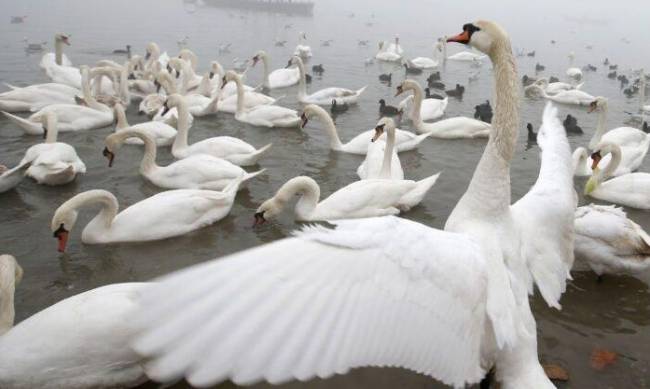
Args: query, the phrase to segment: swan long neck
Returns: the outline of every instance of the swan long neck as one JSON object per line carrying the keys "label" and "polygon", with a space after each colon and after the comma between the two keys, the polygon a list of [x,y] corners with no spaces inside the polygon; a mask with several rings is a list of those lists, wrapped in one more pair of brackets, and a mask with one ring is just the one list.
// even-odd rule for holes
{"label": "swan long neck", "polygon": [[197,90],[198,93],[206,97],[211,97],[211,85],[209,76],[209,72],[206,72],[202,78],[200,82],[199,86]]}
{"label": "swan long neck", "polygon": [[76,210],[84,206],[97,204],[101,205],[101,208],[97,215],[88,224],[98,224],[107,229],[111,227],[113,221],[117,214],[118,208],[118,202],[114,195],[104,190],[89,190],[91,191],[82,192],[66,202],[57,211],[57,213],[66,214],[72,212],[76,212]]}
{"label": "swan long neck", "polygon": [[306,96],[306,74],[304,64],[300,58],[299,57],[297,61],[300,77],[299,77],[298,98]]}
{"label": "swan long neck", "polygon": [[393,153],[395,144],[395,128],[392,126],[387,129],[387,137],[386,144],[384,152],[384,157],[380,171],[379,178],[384,179],[391,179],[392,157]]}
{"label": "swan long neck", "polygon": [[160,167],[156,164],[157,148],[155,141],[149,136],[139,131],[129,130],[123,130],[111,135],[115,143],[122,144],[127,139],[133,137],[141,139],[144,144],[144,153],[140,165],[140,173],[144,175]]}
{"label": "swan long neck", "polygon": [[583,147],[580,147],[575,150],[574,151],[572,155],[572,164],[573,170],[574,172],[578,171],[581,167],[586,166],[587,162],[588,156],[587,150]]}
{"label": "swan long neck", "polygon": [[601,103],[601,107],[598,112],[598,116],[596,130],[590,141],[588,146],[592,150],[594,150],[600,141],[606,130],[607,114],[608,108],[607,103]]}
{"label": "swan long neck", "polygon": [[[13,326],[15,318],[15,314],[14,299],[16,283],[16,274],[17,272],[15,266],[18,266],[15,260],[11,261],[0,261],[0,336],[9,331]],[[10,266],[13,262],[14,266]]]}
{"label": "swan long neck", "polygon": [[122,129],[130,126],[127,120],[124,108],[121,104],[116,104],[114,108],[115,112],[116,120],[117,120],[116,127],[118,129]]}
{"label": "swan long neck", "polygon": [[62,66],[63,47],[63,43],[60,39],[56,38],[55,39],[55,61],[57,65]]}
{"label": "swan long neck", "polygon": [[423,91],[419,84],[412,82],[411,89],[413,92],[414,99],[413,104],[414,104],[412,116],[412,120],[415,126],[417,127],[422,125],[421,112],[422,103],[423,99]]}
{"label": "swan long neck", "polygon": [[245,99],[244,93],[245,93],[241,80],[239,76],[235,76],[237,77],[234,77],[233,82],[235,82],[237,91],[237,99],[236,114],[238,115],[243,113],[244,109],[244,97]]}
{"label": "swan long neck", "polygon": [[175,138],[174,142],[172,146],[172,150],[180,149],[180,150],[184,149],[188,147],[188,134],[190,126],[189,123],[189,113],[187,105],[183,100],[176,105],[178,117],[177,122],[177,134]]}
{"label": "swan long neck", "polygon": [[120,80],[119,84],[120,92],[120,98],[124,104],[129,105],[131,101],[130,92],[129,94],[128,85],[128,70],[126,66],[125,65],[120,74]]}
{"label": "swan long neck", "polygon": [[269,74],[270,74],[269,69],[269,61],[267,56],[265,52],[264,54],[260,55],[263,63],[263,69],[264,75],[263,82],[264,87],[270,89],[270,85]]}
{"label": "swan long neck", "polygon": [[313,106],[312,108],[314,113],[318,116],[320,121],[324,124],[326,130],[330,138],[330,148],[336,150],[342,150],[343,145],[339,137],[337,129],[331,117],[322,107],[318,106]]}
{"label": "swan long neck", "polygon": [[275,199],[282,204],[286,204],[296,194],[300,195],[300,198],[295,206],[295,213],[298,218],[302,220],[309,220],[317,206],[320,196],[320,189],[317,183],[312,178],[304,176],[293,178],[283,185],[277,193]]}
{"label": "swan long neck", "polygon": [[595,178],[597,185],[601,183],[613,175],[613,174],[619,166],[622,158],[621,148],[618,145],[610,143],[600,151],[603,153],[603,156],[610,152],[611,158],[607,165],[603,170],[596,173]]}
{"label": "swan long neck", "polygon": [[56,143],[58,136],[58,127],[57,122],[58,122],[56,114],[51,112],[47,114],[46,119],[47,133],[45,143]]}

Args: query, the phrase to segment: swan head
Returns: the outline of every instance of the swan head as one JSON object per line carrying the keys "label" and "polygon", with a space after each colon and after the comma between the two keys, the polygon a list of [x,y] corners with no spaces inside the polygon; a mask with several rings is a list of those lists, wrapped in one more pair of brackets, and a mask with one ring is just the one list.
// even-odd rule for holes
{"label": "swan head", "polygon": [[0,280],[2,275],[12,275],[14,278],[14,285],[18,285],[22,279],[23,275],[23,269],[18,263],[14,256],[6,254],[2,254],[4,255],[0,255]]}
{"label": "swan head", "polygon": [[309,118],[322,114],[322,108],[314,104],[309,104],[305,106],[301,115],[301,128],[304,128],[308,122]]}
{"label": "swan head", "polygon": [[157,44],[153,42],[151,42],[147,45],[146,49],[145,58],[147,60],[153,56],[156,58],[160,55],[160,50]]}
{"label": "swan head", "polygon": [[231,70],[228,70],[222,78],[221,87],[222,90],[228,82],[235,81],[239,80],[239,76],[235,71]]}
{"label": "swan head", "polygon": [[588,107],[588,113],[591,113],[597,110],[603,110],[607,108],[608,104],[608,99],[604,97],[600,96],[599,96],[595,98],[595,100],[590,103]]}
{"label": "swan head", "polygon": [[415,90],[416,88],[417,82],[416,82],[412,80],[408,79],[397,85],[395,97],[400,95],[406,91],[409,90]]}
{"label": "swan head", "polygon": [[180,105],[184,103],[184,98],[182,95],[178,94],[173,94],[169,96],[168,96],[166,100],[163,105],[163,110],[161,116],[162,116],[166,115],[168,111],[175,107],[179,107]]}
{"label": "swan head", "polygon": [[490,55],[497,42],[507,41],[508,37],[505,31],[495,23],[487,21],[478,21],[473,23],[468,23],[463,26],[463,32],[455,36],[448,38],[446,42],[455,42],[469,45],[486,54]]}
{"label": "swan head", "polygon": [[211,79],[213,79],[215,75],[219,75],[224,74],[224,70],[220,63],[217,61],[212,61],[211,63],[209,77]]}
{"label": "swan head", "polygon": [[395,129],[395,123],[393,119],[387,117],[383,117],[385,118],[380,119],[375,128],[375,133],[370,142],[374,142],[380,138],[385,132],[394,133]]}
{"label": "swan head", "polygon": [[75,209],[70,209],[66,202],[57,209],[51,221],[51,229],[54,238],[56,238],[58,242],[58,252],[64,252],[68,241],[69,233],[73,228],[77,221],[78,213]]}
{"label": "swan head", "polygon": [[252,67],[253,65],[254,67],[257,63],[259,61],[267,57],[267,55],[265,51],[261,50],[257,52],[252,59],[253,63]]}
{"label": "swan head", "polygon": [[254,226],[257,226],[263,224],[269,220],[276,217],[281,213],[287,203],[283,200],[275,197],[267,200],[259,206],[254,215]]}
{"label": "swan head", "polygon": [[66,34],[62,33],[57,33],[55,36],[55,41],[64,43],[66,45],[70,45],[70,41],[69,40],[70,36]]}
{"label": "swan head", "polygon": [[286,68],[288,68],[295,65],[296,66],[302,65],[302,59],[298,56],[292,56],[287,65]]}

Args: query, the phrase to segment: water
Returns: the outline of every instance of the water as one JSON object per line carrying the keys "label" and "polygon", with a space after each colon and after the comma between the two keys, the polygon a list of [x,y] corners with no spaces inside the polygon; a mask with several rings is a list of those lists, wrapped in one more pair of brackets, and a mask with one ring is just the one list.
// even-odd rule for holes
{"label": "water", "polygon": [[[499,21],[510,33],[515,47],[537,51],[537,58],[518,58],[519,73],[533,75],[536,61],[547,66],[546,74],[563,75],[568,64],[567,53],[575,50],[579,67],[589,62],[599,67],[597,73],[586,73],[585,91],[610,98],[609,128],[620,126],[626,118],[623,110],[636,110],[638,101],[624,97],[615,81],[607,79],[601,63],[605,56],[625,70],[649,64],[650,54],[645,48],[642,29],[649,11],[638,7],[642,2],[622,1],[617,15],[609,15],[606,2],[539,2],[521,7],[517,1],[500,1],[498,6],[476,0],[453,2],[414,0],[407,5],[364,1],[347,2],[340,0],[317,3],[313,17],[261,14],[189,5],[176,1],[141,0],[108,2],[75,0],[56,2],[38,1],[2,3],[3,15],[29,14],[26,24],[0,24],[0,81],[21,85],[47,81],[38,67],[40,54],[26,55],[22,39],[51,42],[54,32],[62,31],[71,34],[72,46],[64,48],[74,64],[91,64],[104,57],[123,59],[109,53],[129,43],[137,53],[152,39],[171,54],[178,52],[176,41],[189,36],[189,47],[199,55],[201,72],[211,59],[218,59],[227,68],[233,58],[250,58],[259,48],[269,51],[273,68],[286,65],[300,31],[306,31],[315,56],[309,65],[323,63],[326,70],[322,77],[314,77],[311,91],[330,86],[356,88],[369,85],[359,104],[335,119],[343,142],[374,126],[379,117],[377,101],[382,98],[395,105],[395,86],[403,77],[402,69],[380,64],[364,67],[364,59],[374,55],[377,40],[390,40],[398,32],[408,57],[429,56],[436,37],[458,33],[462,24],[480,17]],[[191,142],[215,135],[235,135],[258,147],[273,141],[271,154],[259,163],[269,171],[240,191],[230,215],[216,224],[183,237],[151,243],[99,246],[81,244],[80,232],[97,210],[83,209],[65,255],[58,253],[48,225],[55,208],[74,194],[99,187],[115,193],[122,209],[160,191],[141,178],[136,170],[143,151],[136,147],[122,148],[112,169],[101,155],[104,139],[113,129],[107,128],[76,134],[60,134],[60,139],[75,146],[89,172],[68,186],[49,188],[26,180],[16,191],[0,195],[0,251],[16,255],[26,274],[16,293],[17,322],[67,297],[104,284],[144,280],[217,257],[287,236],[297,226],[289,213],[258,229],[251,228],[255,208],[287,180],[297,175],[308,175],[319,181],[323,197],[355,180],[361,157],[329,151],[327,137],[318,121],[312,121],[304,131],[254,128],[235,121],[230,114],[196,120],[190,134]],[[548,308],[537,295],[532,300],[537,323],[541,361],[558,363],[568,368],[572,379],[562,387],[581,388],[649,387],[650,358],[645,347],[650,341],[650,294],[645,284],[628,277],[609,277],[598,285],[589,271],[575,271],[560,312]],[[407,177],[417,180],[442,170],[441,178],[421,205],[403,216],[440,228],[464,191],[484,147],[484,140],[428,140],[415,151],[399,154]],[[442,387],[425,377],[398,369],[362,369],[327,380],[288,384],[285,388],[347,388]],[[520,139],[512,169],[513,199],[525,194],[536,178],[539,166],[538,148],[526,146],[525,123],[530,122],[538,129],[544,102],[523,99]],[[493,88],[489,64],[483,66],[478,82],[466,83],[471,70],[468,64],[450,62],[442,72],[444,82],[451,87],[458,82],[468,87],[463,101],[451,99],[446,116],[473,115],[473,106],[492,97]],[[42,140],[24,135],[4,118],[0,118],[0,162],[11,166],[21,159],[27,147]],[[569,138],[573,147],[586,145],[595,127],[596,117],[574,107],[561,107],[562,118],[568,113],[575,115],[586,134]],[[618,363],[599,373],[589,367],[590,351],[597,346],[619,353]],[[293,88],[273,93],[283,106],[299,109]],[[628,210],[628,216],[649,230],[650,221],[645,212]],[[393,71],[395,78],[391,88],[378,82],[377,75]],[[248,84],[258,85],[263,70],[255,68],[248,73]],[[173,161],[167,149],[159,150],[158,163],[163,165]],[[132,124],[145,120],[130,106],[127,117]],[[217,54],[217,45],[232,42],[232,54]],[[273,47],[274,38],[289,40],[285,48]],[[320,47],[320,39],[335,39],[331,47]],[[371,40],[370,48],[358,47],[357,39]],[[585,179],[576,179],[576,189],[581,193]],[[647,159],[640,171],[650,171]],[[450,46],[449,55],[462,48]],[[426,75],[412,77],[423,83]],[[581,196],[580,204],[590,203]]]}

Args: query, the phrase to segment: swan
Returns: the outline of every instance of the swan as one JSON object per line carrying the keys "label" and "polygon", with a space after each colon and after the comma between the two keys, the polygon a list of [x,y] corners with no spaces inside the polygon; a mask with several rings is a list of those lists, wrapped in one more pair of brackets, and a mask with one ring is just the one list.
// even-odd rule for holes
{"label": "swan", "polygon": [[81,94],[79,90],[64,84],[52,83],[46,83],[28,86],[23,88],[13,87],[8,91],[0,93],[0,111],[5,111],[10,113],[35,111],[52,104],[75,104],[75,96]]}
{"label": "swan", "polygon": [[[418,121],[429,120],[437,120],[443,116],[448,104],[448,98],[446,97],[442,100],[431,98],[425,99],[423,90],[417,81],[407,79],[398,86],[398,92],[401,88],[400,94],[406,91],[412,91],[413,101],[413,105],[409,113],[409,117],[415,125]],[[408,105],[408,101],[402,101],[399,106],[402,107]]]}
{"label": "swan", "polygon": [[248,173],[240,167],[220,158],[205,154],[192,155],[165,166],[156,165],[156,146],[153,139],[145,132],[132,128],[126,128],[107,137],[105,141],[106,146],[103,153],[109,159],[109,167],[112,167],[114,156],[126,139],[136,137],[144,143],[144,154],[140,164],[140,174],[153,184],[161,188],[170,189],[196,189],[223,190],[230,185],[233,181],[244,182],[262,173],[265,169],[252,173]]}
{"label": "swan", "polygon": [[389,45],[387,50],[391,52],[393,52],[399,55],[403,55],[405,53],[404,52],[399,42],[399,36],[396,35],[394,41],[394,42]]}
{"label": "swan", "polygon": [[176,108],[178,112],[178,132],[172,145],[172,153],[175,157],[180,159],[195,155],[205,154],[224,159],[236,165],[243,166],[248,166],[256,164],[259,160],[270,148],[273,144],[268,144],[260,149],[256,149],[251,145],[238,138],[226,136],[213,137],[188,145],[188,133],[190,128],[189,121],[189,114],[183,96],[176,94],[168,97],[163,109],[168,109]]}
{"label": "swan", "polygon": [[289,201],[296,195],[300,196],[295,208],[295,221],[329,221],[341,219],[351,219],[398,214],[400,210],[396,206],[402,197],[415,188],[415,183],[407,181],[376,179],[356,181],[336,191],[320,202],[320,189],[316,181],[309,177],[300,176],[293,178],[285,183],[272,198],[268,199],[259,206],[255,214],[255,225],[261,224],[270,219],[277,217],[284,209]]}
{"label": "swan", "polygon": [[440,50],[438,45],[436,43],[433,50],[433,55],[431,58],[425,57],[417,57],[406,61],[410,68],[423,69],[430,69],[435,68],[439,66],[440,62],[438,58],[438,53]]}
{"label": "swan", "polygon": [[312,57],[312,51],[310,47],[311,46],[306,45],[306,40],[307,38],[305,33],[300,31],[299,36],[298,44],[296,47],[293,54],[294,56],[298,56],[306,60]]}
{"label": "swan", "polygon": [[158,45],[154,42],[150,42],[146,47],[145,60],[145,70],[153,70],[154,65],[157,61],[160,64],[161,68],[166,68],[169,60],[169,55],[165,52],[161,54],[161,51]]}
{"label": "swan", "polygon": [[180,50],[178,54],[178,58],[188,62],[191,66],[192,71],[196,71],[198,63],[198,56],[191,50],[187,48],[184,48]]}
{"label": "swan", "polygon": [[222,87],[226,85],[230,82],[234,82],[237,87],[237,105],[235,115],[236,120],[256,126],[271,127],[298,127],[300,123],[300,119],[295,110],[290,109],[274,105],[262,105],[246,108],[244,104],[245,94],[241,78],[238,74],[233,71],[228,71],[223,78],[222,83]]}
{"label": "swan", "polygon": [[15,290],[23,276],[23,270],[12,255],[0,255],[0,386],[5,389],[39,388],[48,389],[66,388],[77,389],[104,387],[133,387],[147,381],[143,361],[127,344],[134,335],[133,328],[127,324],[137,308],[137,295],[149,284],[143,283],[127,283],[107,285],[69,297],[33,315],[14,326],[14,300]]}
{"label": "swan", "polygon": [[443,57],[445,61],[448,60],[466,62],[471,62],[473,63],[477,61],[481,61],[487,57],[486,55],[482,54],[478,54],[473,52],[467,51],[462,51],[447,57],[447,44],[446,39],[442,39],[440,43],[441,43],[443,52]]}
{"label": "swan", "polygon": [[567,91],[576,89],[580,89],[584,84],[573,85],[568,83],[562,82],[557,82],[549,83],[549,80],[546,78],[541,78],[529,85],[524,88],[526,94],[528,95],[530,90],[534,90],[538,87],[542,88],[548,95],[553,96],[563,91]]}
{"label": "swan", "polygon": [[[399,366],[422,373],[459,388],[480,381],[493,366],[502,388],[554,388],[538,361],[536,324],[528,300],[535,283],[548,304],[557,308],[573,261],[573,223],[575,204],[568,143],[554,108],[546,108],[541,132],[542,162],[539,179],[528,194],[511,207],[509,166],[516,144],[518,121],[517,77],[509,40],[503,29],[491,22],[481,21],[465,25],[463,33],[449,40],[470,44],[489,55],[494,65],[497,101],[492,135],[467,191],[455,209],[445,232],[397,217],[387,217],[337,221],[335,230],[322,226],[307,227],[290,237],[199,265],[168,276],[143,293],[136,319],[140,332],[132,347],[148,358],[147,374],[157,381],[171,381],[184,376],[192,386],[210,386],[229,379],[240,385],[265,380],[275,384],[295,379],[325,378],[364,366]],[[300,216],[311,218],[317,185],[299,178],[268,209],[275,212],[299,191],[306,194],[299,203]],[[330,205],[338,208],[353,203],[347,198]],[[540,231],[538,225],[553,225]],[[353,185],[375,182],[368,180]]]}
{"label": "swan", "polygon": [[[429,135],[436,138],[452,139],[467,138],[475,138],[488,137],[491,129],[491,124],[479,120],[463,117],[454,117],[431,123],[425,123],[420,115],[420,110],[418,106],[421,105],[422,97],[423,93],[421,88],[417,82],[410,80],[406,80],[397,87],[396,97],[408,90],[412,90],[415,102],[412,111],[412,120],[417,132]],[[430,99],[441,103],[440,107],[446,107],[446,100]]]}
{"label": "swan", "polygon": [[171,58],[168,62],[168,66],[180,74],[181,80],[180,92],[185,95],[191,92],[195,92],[201,83],[202,77],[195,73],[192,67],[192,63],[183,59],[179,58]]}
{"label": "swan", "polygon": [[222,191],[190,189],[176,189],[162,192],[131,205],[118,214],[118,202],[113,194],[105,190],[96,189],[80,193],[65,202],[56,210],[51,223],[51,230],[58,241],[58,251],[65,252],[69,233],[75,225],[79,208],[89,205],[100,204],[101,210],[84,228],[81,238],[84,244],[101,244],[150,241],[165,239],[186,234],[214,223],[224,218],[230,212],[239,184],[238,180],[233,182]]}
{"label": "swan", "polygon": [[581,69],[577,67],[574,67],[575,54],[576,53],[572,52],[569,55],[569,67],[566,72],[566,75],[570,78],[577,80],[578,80],[582,79],[583,75]]}
{"label": "swan", "polygon": [[[225,74],[225,71],[220,63],[214,60],[211,64],[211,69],[209,73],[210,82],[212,94],[219,93],[221,99],[225,99],[231,96],[236,96],[237,92],[237,87],[235,83],[229,83],[222,87],[221,83]],[[257,89],[247,85],[243,85],[244,91],[247,92],[252,92]],[[236,106],[236,97],[235,99],[235,108]],[[233,111],[230,113],[234,113],[234,109]],[[242,77],[243,80],[243,74]]]}
{"label": "swan", "polygon": [[70,45],[69,36],[61,33],[55,34],[55,54],[48,53],[43,56],[40,65],[47,75],[53,82],[67,85],[81,90],[81,77],[78,68],[73,67],[71,63],[63,53],[63,45]]}
{"label": "swan", "polygon": [[31,162],[29,161],[18,165],[10,169],[0,164],[0,194],[8,191],[15,188],[23,179],[27,170],[31,166]]}
{"label": "swan", "polygon": [[[357,174],[361,180],[372,179],[381,179],[404,180],[404,173],[398,156],[395,149],[395,124],[393,120],[389,118],[381,118],[375,129],[375,134],[368,145],[368,150],[365,158],[357,170]],[[385,141],[379,141],[380,137],[386,132],[386,137]]]}
{"label": "swan", "polygon": [[379,50],[375,56],[375,59],[387,62],[401,62],[402,58],[402,55],[388,49],[388,43],[385,41],[380,41],[379,44]]}
{"label": "swan", "polygon": [[[592,168],[593,173],[585,185],[585,194],[594,198],[638,209],[650,209],[650,174],[639,172],[624,174],[607,180],[617,168],[621,160],[621,149],[618,144],[603,141],[594,148],[594,152],[591,156],[593,161]],[[611,153],[612,157],[603,170],[597,168],[602,157]]]}
{"label": "swan", "polygon": [[19,165],[23,165],[27,163],[31,163],[31,167],[27,170],[26,175],[32,178],[40,184],[51,185],[61,185],[66,184],[74,180],[78,174],[82,174],[86,172],[86,166],[78,156],[74,148],[66,143],[57,142],[58,131],[57,126],[57,117],[55,112],[48,112],[39,117],[43,125],[45,142],[30,147],[26,152],[24,157]]}
{"label": "swan", "polygon": [[591,204],[577,209],[575,215],[575,251],[576,259],[584,262],[599,276],[606,274],[627,274],[632,275],[650,270],[650,236],[636,223],[628,218],[625,212],[620,208],[613,206],[607,206]]}
{"label": "swan", "polygon": [[68,58],[63,52],[63,45],[70,45],[69,36],[63,33],[56,33],[54,39],[54,43],[55,53],[48,53],[44,54],[39,65],[43,70],[55,65],[57,66],[72,67],[72,62]]}
{"label": "swan", "polygon": [[82,84],[83,100],[86,105],[66,104],[56,104],[47,106],[41,109],[26,119],[11,114],[3,111],[4,115],[28,134],[33,135],[43,134],[43,126],[39,119],[47,115],[47,113],[52,112],[56,114],[58,131],[63,132],[83,131],[95,129],[108,126],[112,123],[114,118],[112,109],[104,105],[97,102],[90,92],[89,79],[89,70],[87,66],[82,66],[80,69],[83,80]]}
{"label": "swan", "polygon": [[[115,133],[120,132],[127,128],[138,130],[148,135],[154,142],[158,146],[170,146],[174,141],[177,134],[177,130],[169,125],[161,121],[152,121],[140,123],[130,126],[127,120],[123,105],[118,103],[114,107],[116,122]],[[132,144],[143,145],[144,143],[141,139],[132,137],[125,140],[125,143]]]}
{"label": "swan", "polygon": [[[322,122],[330,138],[330,147],[332,150],[361,155],[366,155],[372,139],[375,135],[375,129],[365,131],[356,136],[344,145],[339,138],[337,129],[331,117],[326,110],[319,106],[314,104],[309,104],[304,107],[301,117],[302,121],[301,126],[303,129],[311,118],[316,117]],[[425,134],[417,135],[411,132],[396,129],[396,151],[400,152],[413,150],[425,139],[429,137],[429,134]]]}
{"label": "swan", "polygon": [[288,65],[295,65],[299,68],[300,76],[298,91],[298,100],[304,104],[314,104],[326,106],[330,106],[333,99],[336,99],[338,104],[352,104],[357,103],[358,99],[368,86],[365,86],[355,91],[346,88],[334,87],[325,88],[311,94],[307,95],[306,88],[306,80],[304,64],[301,58],[297,56],[293,56]]}
{"label": "swan", "polygon": [[590,94],[579,89],[563,90],[560,91],[554,95],[550,95],[541,87],[537,85],[533,85],[528,87],[530,89],[538,89],[541,95],[545,98],[554,102],[569,105],[588,106],[597,98]]}
{"label": "swan", "polygon": [[300,72],[297,67],[289,68],[283,68],[277,69],[269,73],[269,59],[267,53],[263,51],[258,51],[252,59],[254,67],[261,59],[263,64],[264,78],[263,86],[268,89],[285,88],[297,84],[300,80]]}

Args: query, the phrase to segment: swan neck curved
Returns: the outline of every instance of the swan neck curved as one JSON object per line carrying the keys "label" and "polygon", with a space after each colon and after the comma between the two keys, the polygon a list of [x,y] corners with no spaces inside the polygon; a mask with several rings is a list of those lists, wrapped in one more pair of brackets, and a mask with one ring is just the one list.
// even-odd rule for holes
{"label": "swan neck curved", "polygon": [[600,142],[603,136],[606,131],[607,113],[608,109],[607,104],[605,104],[599,109],[596,130],[589,143],[589,149],[594,150]]}
{"label": "swan neck curved", "polygon": [[6,268],[0,267],[0,336],[9,331],[13,326],[15,318],[15,313],[14,300],[16,281],[15,269],[11,268]]}
{"label": "swan neck curved", "polygon": [[177,121],[177,134],[175,138],[174,142],[172,146],[172,151],[179,149],[184,149],[188,147],[189,118],[189,112],[186,103],[183,101],[181,101],[176,105],[178,118]]}
{"label": "swan neck curved", "polygon": [[382,165],[379,176],[379,178],[384,179],[391,179],[392,157],[394,151],[395,139],[395,127],[390,127],[387,131],[387,136]]}
{"label": "swan neck curved", "polygon": [[114,109],[117,121],[116,126],[117,129],[122,129],[130,126],[129,125],[129,124],[126,117],[125,111],[122,105],[121,104],[117,104]]}
{"label": "swan neck curved", "polygon": [[120,143],[123,143],[126,139],[134,137],[141,139],[144,144],[144,153],[140,165],[140,173],[143,175],[150,173],[154,170],[159,167],[156,163],[157,151],[157,147],[155,141],[149,136],[138,131],[128,130],[123,130],[111,136],[118,138],[115,140]]}
{"label": "swan neck curved", "polygon": [[329,114],[325,110],[319,106],[314,107],[316,113],[319,117],[319,119],[323,122],[328,133],[330,138],[330,148],[334,150],[340,150],[344,147],[339,137],[338,132],[333,120]]}
{"label": "swan neck curved", "polygon": [[585,169],[587,166],[588,155],[587,150],[583,147],[579,147],[573,152],[572,157],[572,165],[574,173],[581,170]]}
{"label": "swan neck curved", "polygon": [[275,196],[276,200],[285,205],[296,194],[301,195],[295,206],[295,211],[296,217],[300,220],[310,220],[318,204],[320,197],[320,189],[317,183],[312,178],[304,176],[296,177],[290,180],[282,186]]}
{"label": "swan neck curved", "polygon": [[81,193],[69,200],[57,210],[57,213],[62,213],[64,214],[74,212],[78,209],[85,206],[99,204],[101,208],[97,215],[88,224],[98,225],[106,229],[110,228],[118,210],[118,202],[114,195],[104,190],[91,190],[86,192]]}
{"label": "swan neck curved", "polygon": [[610,144],[604,149],[604,154],[609,153],[611,154],[611,158],[606,167],[601,171],[600,170],[596,175],[595,179],[598,185],[599,184],[611,177],[619,166],[622,158],[621,150],[619,146],[615,144]]}

